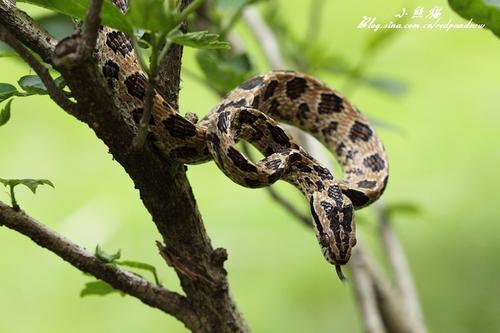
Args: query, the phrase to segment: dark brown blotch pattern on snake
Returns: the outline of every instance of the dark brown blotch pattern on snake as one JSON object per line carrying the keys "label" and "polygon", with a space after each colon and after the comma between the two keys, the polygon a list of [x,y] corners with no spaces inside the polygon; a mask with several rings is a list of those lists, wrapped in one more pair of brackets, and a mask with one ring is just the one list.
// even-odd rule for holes
{"label": "dark brown blotch pattern on snake", "polygon": [[298,99],[303,94],[305,93],[308,87],[307,82],[304,78],[300,77],[296,77],[286,83],[286,93],[288,97],[292,100]]}
{"label": "dark brown blotch pattern on snake", "polygon": [[147,79],[144,74],[139,72],[135,72],[127,77],[124,82],[129,94],[137,98],[141,101],[143,101],[145,96],[147,84]]}
{"label": "dark brown blotch pattern on snake", "polygon": [[370,198],[362,192],[354,189],[348,189],[342,191],[351,201],[355,207],[362,207],[366,205],[370,200]]}
{"label": "dark brown blotch pattern on snake", "polygon": [[318,106],[318,111],[320,114],[339,113],[342,111],[342,106],[343,100],[338,96],[334,93],[333,92],[331,93],[322,93],[321,96],[320,102]]}
{"label": "dark brown blotch pattern on snake", "polygon": [[116,53],[120,53],[124,57],[131,53],[133,51],[133,47],[130,41],[124,33],[119,31],[113,31],[108,33],[106,39],[106,44],[110,49]]}
{"label": "dark brown blotch pattern on snake", "polygon": [[373,132],[370,127],[370,126],[361,122],[357,121],[355,121],[351,128],[349,133],[349,137],[352,142],[356,142],[356,140],[362,140],[366,142],[369,141],[373,134]]}
{"label": "dark brown blotch pattern on snake", "polygon": [[229,112],[225,111],[226,112],[221,112],[218,117],[217,127],[221,133],[227,133],[229,129]]}
{"label": "dark brown blotch pattern on snake", "polygon": [[384,170],[385,166],[385,160],[381,158],[379,154],[377,153],[378,154],[374,154],[367,157],[363,160],[363,165],[368,168],[369,168],[374,172],[378,172]]}
{"label": "dark brown blotch pattern on snake", "polygon": [[361,188],[372,189],[377,185],[376,181],[368,180],[362,180],[357,183],[357,186]]}
{"label": "dark brown blotch pattern on snake", "polygon": [[172,115],[163,120],[162,122],[165,128],[170,135],[175,138],[184,139],[191,137],[196,135],[196,127],[190,122],[179,115]]}
{"label": "dark brown blotch pattern on snake", "polygon": [[111,89],[115,88],[114,87],[114,80],[118,80],[119,76],[120,68],[118,64],[112,60],[111,59],[106,61],[102,68],[102,72],[104,76],[107,80],[108,86]]}
{"label": "dark brown blotch pattern on snake", "polygon": [[290,147],[291,145],[290,139],[281,127],[269,123],[268,122],[267,127],[274,141],[280,145],[287,147]]}
{"label": "dark brown blotch pattern on snake", "polygon": [[263,101],[265,101],[267,100],[274,95],[276,89],[278,85],[278,81],[276,80],[272,80],[267,86],[263,95]]}
{"label": "dark brown blotch pattern on snake", "polygon": [[256,172],[258,171],[255,165],[251,164],[240,152],[233,147],[229,147],[227,153],[228,157],[233,161],[234,165],[240,169],[241,171],[250,172]]}
{"label": "dark brown blotch pattern on snake", "polygon": [[246,90],[250,90],[262,84],[263,82],[263,77],[261,76],[257,76],[245,82],[238,87],[241,89]]}

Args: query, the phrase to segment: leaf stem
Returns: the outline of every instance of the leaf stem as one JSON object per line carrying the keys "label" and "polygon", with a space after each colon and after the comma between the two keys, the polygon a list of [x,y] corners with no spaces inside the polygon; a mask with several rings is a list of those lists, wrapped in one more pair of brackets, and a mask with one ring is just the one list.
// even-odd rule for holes
{"label": "leaf stem", "polygon": [[12,206],[12,207],[15,211],[19,211],[20,209],[20,207],[17,202],[15,196],[14,187],[16,186],[10,185],[9,187],[11,200]]}
{"label": "leaf stem", "polygon": [[169,33],[162,33],[159,37],[156,35],[152,35],[152,42],[151,40],[152,52],[150,62],[148,77],[149,81],[147,86],[144,104],[144,111],[140,123],[138,132],[135,138],[134,138],[132,146],[136,149],[141,148],[144,144],[146,140],[149,128],[149,125],[151,117],[151,112],[154,105],[154,97],[159,66],[162,60],[166,55],[172,43],[168,38],[160,51],[159,49],[161,44]]}

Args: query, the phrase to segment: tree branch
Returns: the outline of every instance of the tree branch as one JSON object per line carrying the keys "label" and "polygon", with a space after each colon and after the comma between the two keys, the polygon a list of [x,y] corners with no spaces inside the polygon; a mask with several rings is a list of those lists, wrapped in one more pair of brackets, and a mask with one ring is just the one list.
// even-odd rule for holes
{"label": "tree branch", "polygon": [[137,298],[143,302],[175,317],[184,322],[190,320],[194,314],[189,305],[185,297],[156,285],[139,276],[117,267],[105,263],[76,244],[67,239],[46,227],[22,211],[17,211],[1,202],[0,203],[0,225],[16,231],[28,237],[34,242],[40,246],[45,248],[54,253],[78,269],[106,282],[115,288]]}
{"label": "tree branch", "polygon": [[83,52],[85,56],[90,56],[95,48],[101,19],[100,16],[101,9],[103,4],[103,0],[92,0],[88,9],[84,23],[83,38]]}
{"label": "tree branch", "polygon": [[362,244],[358,244],[353,250],[353,254],[349,263],[349,267],[352,278],[352,289],[356,298],[363,322],[364,331],[367,333],[385,333],[384,324],[378,308],[375,291],[373,289],[372,275],[371,274],[367,267],[365,251]]}
{"label": "tree branch", "polygon": [[[248,328],[231,297],[225,271],[223,265],[226,258],[225,251],[220,249],[213,249],[205,229],[183,166],[175,161],[164,158],[149,141],[139,150],[130,149],[135,134],[134,127],[127,122],[128,110],[121,110],[115,103],[94,57],[80,57],[80,51],[83,41],[81,36],[72,36],[63,40],[54,49],[54,44],[38,40],[47,37],[49,41],[53,40],[33,23],[32,19],[11,8],[6,11],[3,7],[0,11],[0,20],[11,32],[19,30],[15,36],[23,43],[41,55],[44,60],[52,64],[63,76],[77,102],[76,111],[72,115],[89,125],[95,133],[109,148],[110,153],[122,165],[133,181],[143,201],[167,246],[162,248],[162,253],[177,272],[188,303],[194,315],[183,317],[183,323],[194,332],[248,332]],[[179,52],[167,54],[164,66],[171,72],[171,80],[167,90],[173,92],[166,101],[172,105],[177,105],[182,48]]]}
{"label": "tree branch", "polygon": [[414,332],[423,333],[427,332],[419,302],[418,297],[409,266],[404,250],[395,232],[386,210],[384,207],[380,205],[376,207],[379,218],[379,233],[389,264],[394,276],[395,287],[401,299],[404,304],[403,309],[405,309],[407,321],[411,323],[411,325],[414,329]]}
{"label": "tree branch", "polygon": [[4,41],[16,51],[26,63],[30,65],[40,78],[44,84],[52,100],[69,113],[75,113],[75,104],[69,100],[63,91],[57,87],[47,68],[42,65],[32,54],[27,48],[23,45],[0,23],[0,40]]}
{"label": "tree branch", "polygon": [[0,21],[16,38],[17,39],[40,56],[44,62],[51,64],[52,62],[51,58],[57,41],[45,30],[41,27],[29,16],[16,8],[15,3],[8,0],[0,0]]}
{"label": "tree branch", "polygon": [[279,44],[274,33],[273,32],[266,23],[256,8],[251,5],[243,10],[243,18],[251,30],[254,36],[260,45],[270,66],[273,70],[286,69],[286,65],[280,49]]}

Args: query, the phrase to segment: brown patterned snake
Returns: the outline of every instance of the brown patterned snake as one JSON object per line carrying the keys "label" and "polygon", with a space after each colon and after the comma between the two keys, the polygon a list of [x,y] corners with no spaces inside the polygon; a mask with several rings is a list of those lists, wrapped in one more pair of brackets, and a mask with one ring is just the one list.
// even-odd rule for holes
{"label": "brown patterned snake", "polygon": [[[338,93],[310,76],[294,72],[278,71],[256,77],[242,84],[229,93],[203,120],[195,124],[185,119],[166,103],[160,95],[155,94],[150,127],[155,143],[163,153],[184,163],[202,163],[213,159],[222,171],[233,181],[243,186],[255,188],[269,185],[280,179],[293,184],[307,197],[314,220],[315,231],[325,258],[337,268],[338,275],[342,276],[340,266],[346,264],[350,257],[351,249],[356,244],[353,210],[366,206],[375,201],[384,191],[388,178],[388,164],[383,145],[368,121],[357,109]],[[124,116],[137,126],[142,116],[147,80],[139,65],[131,43],[124,33],[103,26],[100,31],[96,51],[103,75],[117,103],[125,112]],[[344,180],[334,179],[331,173],[300,147],[292,137],[278,125],[277,121],[287,123],[308,132],[329,148],[344,169]],[[266,156],[256,163],[250,161],[234,146],[238,139],[247,140]],[[113,0],[122,10],[126,10],[125,0]]]}

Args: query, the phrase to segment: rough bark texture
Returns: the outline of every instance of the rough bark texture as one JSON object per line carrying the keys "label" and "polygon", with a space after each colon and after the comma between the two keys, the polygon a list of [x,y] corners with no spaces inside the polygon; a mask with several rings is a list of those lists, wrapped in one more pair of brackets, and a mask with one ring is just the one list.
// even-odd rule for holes
{"label": "rough bark texture", "polygon": [[[77,102],[75,116],[81,121],[85,122],[108,147],[111,154],[122,165],[133,181],[145,206],[151,214],[165,245],[160,246],[161,254],[176,271],[186,296],[186,305],[193,314],[181,319],[188,328],[194,332],[247,332],[248,329],[230,294],[223,264],[227,257],[224,249],[213,249],[206,231],[183,166],[174,161],[163,158],[151,144],[147,143],[139,150],[130,149],[135,133],[122,118],[100,74],[93,57],[85,57],[80,54],[82,39],[77,36],[64,40],[55,47],[54,39],[34,23],[29,16],[6,4],[5,0],[0,0],[0,23],[20,41],[60,71]],[[161,76],[170,78],[159,85],[170,105],[177,105],[182,48],[177,46],[171,50],[162,66]]]}

